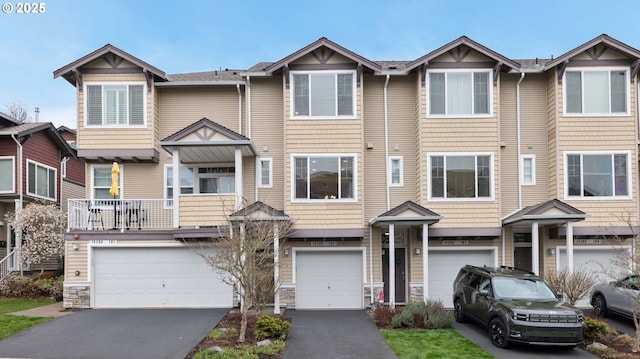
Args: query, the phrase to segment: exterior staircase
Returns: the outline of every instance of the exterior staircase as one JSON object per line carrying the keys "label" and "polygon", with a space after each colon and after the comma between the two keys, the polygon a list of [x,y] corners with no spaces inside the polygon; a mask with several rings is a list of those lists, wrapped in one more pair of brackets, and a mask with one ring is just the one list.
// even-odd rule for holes
{"label": "exterior staircase", "polygon": [[4,279],[9,274],[14,271],[15,265],[14,265],[16,258],[16,251],[12,250],[9,254],[2,259],[0,261],[0,281]]}

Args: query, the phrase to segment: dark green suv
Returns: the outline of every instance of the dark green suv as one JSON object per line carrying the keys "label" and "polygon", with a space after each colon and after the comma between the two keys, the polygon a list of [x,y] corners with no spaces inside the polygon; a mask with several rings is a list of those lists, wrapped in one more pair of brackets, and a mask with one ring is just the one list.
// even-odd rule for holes
{"label": "dark green suv", "polygon": [[460,270],[454,282],[453,289],[454,316],[457,322],[464,322],[468,318],[487,326],[492,344],[504,349],[512,343],[574,347],[582,343],[584,338],[583,312],[562,302],[544,281],[533,273],[515,268],[505,266],[493,268],[467,265]]}

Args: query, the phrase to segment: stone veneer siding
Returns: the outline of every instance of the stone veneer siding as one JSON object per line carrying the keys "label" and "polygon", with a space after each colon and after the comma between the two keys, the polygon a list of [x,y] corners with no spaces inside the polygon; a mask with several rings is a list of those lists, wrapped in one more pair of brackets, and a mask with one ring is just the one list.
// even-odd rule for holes
{"label": "stone veneer siding", "polygon": [[68,309],[69,308],[90,308],[90,285],[71,285],[69,286],[63,286],[63,307]]}

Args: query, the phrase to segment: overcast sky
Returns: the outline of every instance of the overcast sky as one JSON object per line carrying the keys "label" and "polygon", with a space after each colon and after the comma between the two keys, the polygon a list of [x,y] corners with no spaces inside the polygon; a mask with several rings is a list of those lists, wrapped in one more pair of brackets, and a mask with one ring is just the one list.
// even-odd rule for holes
{"label": "overcast sky", "polygon": [[34,107],[40,107],[40,121],[49,121],[58,126],[76,127],[75,88],[62,78],[53,79],[53,71],[109,43],[170,74],[211,70],[221,68],[245,69],[260,61],[276,61],[324,36],[370,60],[413,60],[459,37],[464,35],[511,59],[556,57],[603,33],[607,34],[635,48],[640,48],[638,25],[640,1],[542,0],[535,1],[499,0],[455,1],[401,1],[349,0],[295,1],[113,0],[44,0],[44,13],[17,14],[20,3],[13,0],[1,0],[3,10],[0,14],[0,111],[7,112],[7,105],[16,101],[22,103],[34,118]]}

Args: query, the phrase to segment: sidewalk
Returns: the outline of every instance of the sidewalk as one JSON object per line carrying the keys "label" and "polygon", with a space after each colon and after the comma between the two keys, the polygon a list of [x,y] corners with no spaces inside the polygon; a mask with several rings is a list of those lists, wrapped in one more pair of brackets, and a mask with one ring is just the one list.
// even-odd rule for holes
{"label": "sidewalk", "polygon": [[73,313],[73,311],[66,311],[63,307],[62,301],[51,304],[43,306],[21,311],[9,313],[7,314],[13,315],[33,317],[51,317],[55,318]]}

